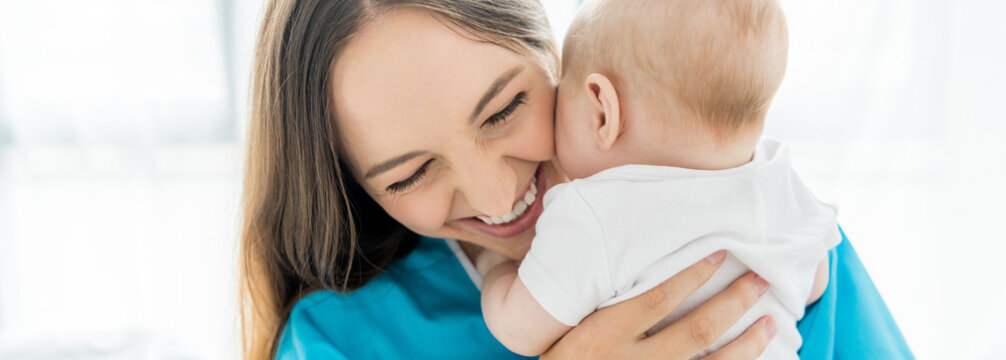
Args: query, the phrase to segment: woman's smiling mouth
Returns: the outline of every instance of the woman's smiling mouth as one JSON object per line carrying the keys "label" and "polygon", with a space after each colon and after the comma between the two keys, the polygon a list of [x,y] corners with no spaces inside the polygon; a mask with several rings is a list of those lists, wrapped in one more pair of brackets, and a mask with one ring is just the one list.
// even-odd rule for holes
{"label": "woman's smiling mouth", "polygon": [[511,211],[503,216],[496,216],[492,217],[486,216],[476,216],[476,218],[487,224],[494,225],[510,223],[525,213],[528,208],[533,204],[537,197],[536,177],[532,177],[523,196],[515,202]]}
{"label": "woman's smiling mouth", "polygon": [[527,188],[522,196],[515,201],[510,212],[501,216],[489,216],[483,215],[461,219],[461,222],[478,230],[494,237],[506,238],[518,235],[533,227],[543,210],[542,199],[546,187],[542,169],[544,163],[540,163],[535,173],[529,181]]}

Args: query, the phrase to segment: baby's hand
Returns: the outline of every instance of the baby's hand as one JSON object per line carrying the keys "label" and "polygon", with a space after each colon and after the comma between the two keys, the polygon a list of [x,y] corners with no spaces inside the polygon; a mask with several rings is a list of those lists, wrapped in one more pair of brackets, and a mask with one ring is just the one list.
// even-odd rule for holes
{"label": "baby's hand", "polygon": [[498,265],[512,260],[497,252],[486,249],[479,253],[475,262],[475,266],[480,275],[484,278],[488,273],[488,272]]}

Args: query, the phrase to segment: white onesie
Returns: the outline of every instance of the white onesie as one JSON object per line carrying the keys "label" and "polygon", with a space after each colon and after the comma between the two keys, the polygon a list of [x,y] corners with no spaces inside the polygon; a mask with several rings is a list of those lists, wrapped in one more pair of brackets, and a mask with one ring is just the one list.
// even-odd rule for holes
{"label": "white onesie", "polygon": [[536,236],[518,271],[520,278],[537,301],[557,320],[573,327],[592,312],[638,295],[718,250],[727,249],[728,256],[723,265],[708,282],[651,331],[659,329],[689,312],[723,290],[735,279],[750,269],[770,283],[769,290],[748,313],[702,354],[707,354],[729,343],[762,316],[770,313],[778,323],[778,333],[761,357],[767,359],[796,359],[801,340],[796,323],[802,316],[813,285],[818,264],[827,258],[827,251],[841,241],[834,206],[818,201],[792,169],[786,147],[772,139],[763,139],[756,148],[753,161],[729,170],[708,171],[659,166],[627,165],[606,170],[589,177],[554,186],[543,198],[545,210],[536,224]]}

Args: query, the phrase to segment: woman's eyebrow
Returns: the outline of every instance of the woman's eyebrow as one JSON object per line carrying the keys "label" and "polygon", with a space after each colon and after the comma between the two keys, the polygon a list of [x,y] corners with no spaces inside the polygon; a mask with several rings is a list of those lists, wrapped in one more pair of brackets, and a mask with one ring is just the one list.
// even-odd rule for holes
{"label": "woman's eyebrow", "polygon": [[367,179],[371,178],[396,167],[418,156],[425,154],[425,151],[415,151],[413,152],[407,153],[389,160],[380,163],[372,167],[365,173],[364,178]]}
{"label": "woman's eyebrow", "polygon": [[524,70],[524,65],[517,65],[499,77],[491,84],[489,88],[479,101],[469,119],[469,123],[473,122],[484,109],[487,104],[505,88],[508,83]]}

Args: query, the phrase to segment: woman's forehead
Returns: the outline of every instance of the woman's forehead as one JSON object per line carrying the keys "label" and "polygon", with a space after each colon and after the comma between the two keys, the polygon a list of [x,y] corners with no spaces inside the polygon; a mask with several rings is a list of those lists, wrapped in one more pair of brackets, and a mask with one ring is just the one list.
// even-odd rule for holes
{"label": "woman's forehead", "polygon": [[343,143],[358,166],[410,151],[429,149],[418,148],[439,142],[438,136],[450,135],[467,128],[468,120],[482,96],[497,78],[519,65],[528,62],[526,58],[501,47],[463,37],[426,11],[408,8],[398,8],[383,14],[379,19],[364,26],[343,52],[333,68],[332,85],[337,121]]}

